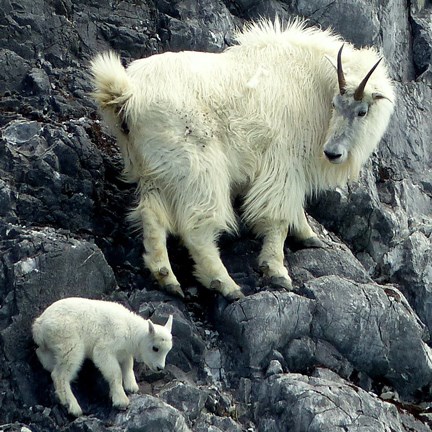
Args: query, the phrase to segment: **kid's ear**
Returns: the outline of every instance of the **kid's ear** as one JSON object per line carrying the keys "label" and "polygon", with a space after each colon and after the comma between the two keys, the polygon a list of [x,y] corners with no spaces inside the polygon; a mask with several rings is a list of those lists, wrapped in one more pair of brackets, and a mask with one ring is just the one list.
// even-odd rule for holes
{"label": "kid's ear", "polygon": [[155,334],[155,329],[153,324],[149,319],[148,322],[149,335],[154,336]]}
{"label": "kid's ear", "polygon": [[372,93],[372,96],[374,100],[386,99],[390,101],[391,102],[392,102],[389,98],[380,93]]}
{"label": "kid's ear", "polygon": [[169,315],[168,319],[165,325],[165,327],[170,333],[172,329],[173,318],[173,315]]}

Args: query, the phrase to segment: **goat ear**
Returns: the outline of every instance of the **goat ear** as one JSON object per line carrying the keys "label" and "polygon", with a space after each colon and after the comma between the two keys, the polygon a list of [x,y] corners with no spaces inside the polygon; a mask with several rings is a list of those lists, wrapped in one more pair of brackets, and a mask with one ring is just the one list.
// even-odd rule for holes
{"label": "goat ear", "polygon": [[165,327],[170,333],[172,329],[173,318],[173,315],[169,315],[168,319],[165,325]]}
{"label": "goat ear", "polygon": [[372,93],[372,96],[373,100],[387,99],[388,100],[391,102],[393,102],[392,100],[380,93]]}
{"label": "goat ear", "polygon": [[148,325],[149,335],[154,336],[155,334],[155,329],[153,324],[149,319],[148,321]]}
{"label": "goat ear", "polygon": [[335,64],[333,60],[330,56],[326,55],[324,57],[326,58],[335,69],[337,72],[337,67],[336,62]]}

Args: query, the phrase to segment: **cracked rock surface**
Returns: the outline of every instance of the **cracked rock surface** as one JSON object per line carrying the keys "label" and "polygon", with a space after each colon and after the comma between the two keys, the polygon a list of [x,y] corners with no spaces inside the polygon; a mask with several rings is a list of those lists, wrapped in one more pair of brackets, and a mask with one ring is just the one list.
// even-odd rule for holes
{"label": "cracked rock surface", "polygon": [[[405,431],[407,426],[396,407],[377,398],[343,380],[328,373],[321,375],[319,370],[316,376],[307,376],[298,374],[276,375],[269,378],[262,383],[258,390],[257,403],[255,414],[259,430],[274,431],[282,431],[287,430],[285,425],[290,425],[291,430],[305,430],[313,432],[332,431],[360,430],[366,432]],[[429,430],[428,428],[416,422],[417,430]]]}
{"label": "cracked rock surface", "polygon": [[[432,8],[429,1],[380,1],[332,2],[321,0],[175,0],[133,1],[3,0],[0,9],[0,432],[131,432],[182,431],[203,432],[278,431],[427,432],[432,428],[432,359],[430,335],[432,328],[432,117]],[[285,292],[260,275],[257,259],[261,243],[243,226],[239,237],[222,236],[219,242],[222,260],[247,297],[231,304],[201,287],[193,277],[193,267],[185,249],[173,238],[168,243],[172,265],[187,296],[181,300],[159,290],[142,263],[141,236],[126,223],[127,210],[134,204],[134,186],[121,181],[122,159],[114,140],[100,121],[90,95],[88,63],[93,54],[110,48],[119,52],[125,62],[164,51],[199,50],[217,52],[232,44],[232,32],[246,20],[277,15],[283,19],[299,15],[309,18],[311,25],[330,26],[356,45],[374,44],[387,59],[397,90],[397,106],[391,124],[378,149],[364,168],[359,181],[314,197],[308,204],[309,219],[326,247],[302,250],[288,237],[285,249],[286,263],[293,281],[293,291]],[[78,419],[70,418],[56,398],[50,376],[38,363],[30,331],[32,320],[53,302],[68,295],[115,300],[161,325],[172,313],[174,346],[168,356],[166,370],[158,375],[137,364],[135,370],[140,389],[126,411],[111,408],[108,386],[91,362],[86,362],[72,387],[86,415]]]}

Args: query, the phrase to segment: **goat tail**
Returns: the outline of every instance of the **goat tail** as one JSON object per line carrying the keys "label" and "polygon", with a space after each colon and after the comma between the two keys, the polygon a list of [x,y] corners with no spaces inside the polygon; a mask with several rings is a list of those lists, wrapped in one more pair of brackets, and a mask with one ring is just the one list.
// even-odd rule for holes
{"label": "goat tail", "polygon": [[32,326],[32,333],[34,342],[39,346],[43,346],[45,343],[43,335],[43,333],[41,321],[38,317],[34,322]]}
{"label": "goat tail", "polygon": [[102,109],[110,108],[117,112],[119,112],[132,94],[132,85],[124,67],[121,62],[120,57],[112,51],[99,54],[91,61],[91,71],[93,79],[93,83],[95,90],[92,95]]}

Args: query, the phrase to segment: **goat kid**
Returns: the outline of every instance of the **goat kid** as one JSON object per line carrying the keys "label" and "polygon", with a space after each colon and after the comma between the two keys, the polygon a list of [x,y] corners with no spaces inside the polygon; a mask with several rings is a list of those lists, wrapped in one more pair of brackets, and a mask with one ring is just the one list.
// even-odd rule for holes
{"label": "goat kid", "polygon": [[44,368],[51,373],[56,393],[62,405],[67,408],[69,413],[77,417],[82,415],[82,410],[71,389],[70,383],[76,376],[86,358],[91,359],[109,384],[113,406],[124,410],[130,402],[124,391],[137,392],[139,388],[133,370],[134,359],[139,362],[143,362],[153,371],[161,371],[165,366],[166,355],[172,347],[171,331],[173,318],[171,314],[165,326],[153,324],[150,320],[146,320],[117,303],[83,298],[65,298],[50,305],[34,322],[32,329],[34,341],[38,346],[36,353]]}
{"label": "goat kid", "polygon": [[289,290],[292,282],[284,263],[284,243],[288,230],[307,248],[322,244],[309,225],[304,212],[305,199],[311,195],[356,179],[362,166],[377,146],[387,127],[393,110],[395,95],[386,67],[374,48],[357,49],[330,31],[307,27],[304,21],[294,20],[284,28],[277,19],[248,25],[236,37],[238,44],[218,54],[198,52],[165,53],[134,61],[125,69],[117,55],[111,52],[96,55],[91,65],[95,98],[106,121],[116,136],[125,162],[124,174],[129,181],[138,183],[138,204],[131,214],[131,220],[143,229],[144,262],[165,290],[183,296],[182,291],[170,264],[166,247],[166,234],[173,233],[180,236],[195,262],[196,277],[205,287],[219,291],[230,301],[243,297],[239,287],[229,275],[220,258],[216,240],[222,231],[235,232],[237,228],[232,202],[233,196],[242,195],[241,218],[264,240],[258,263],[264,274]]}

